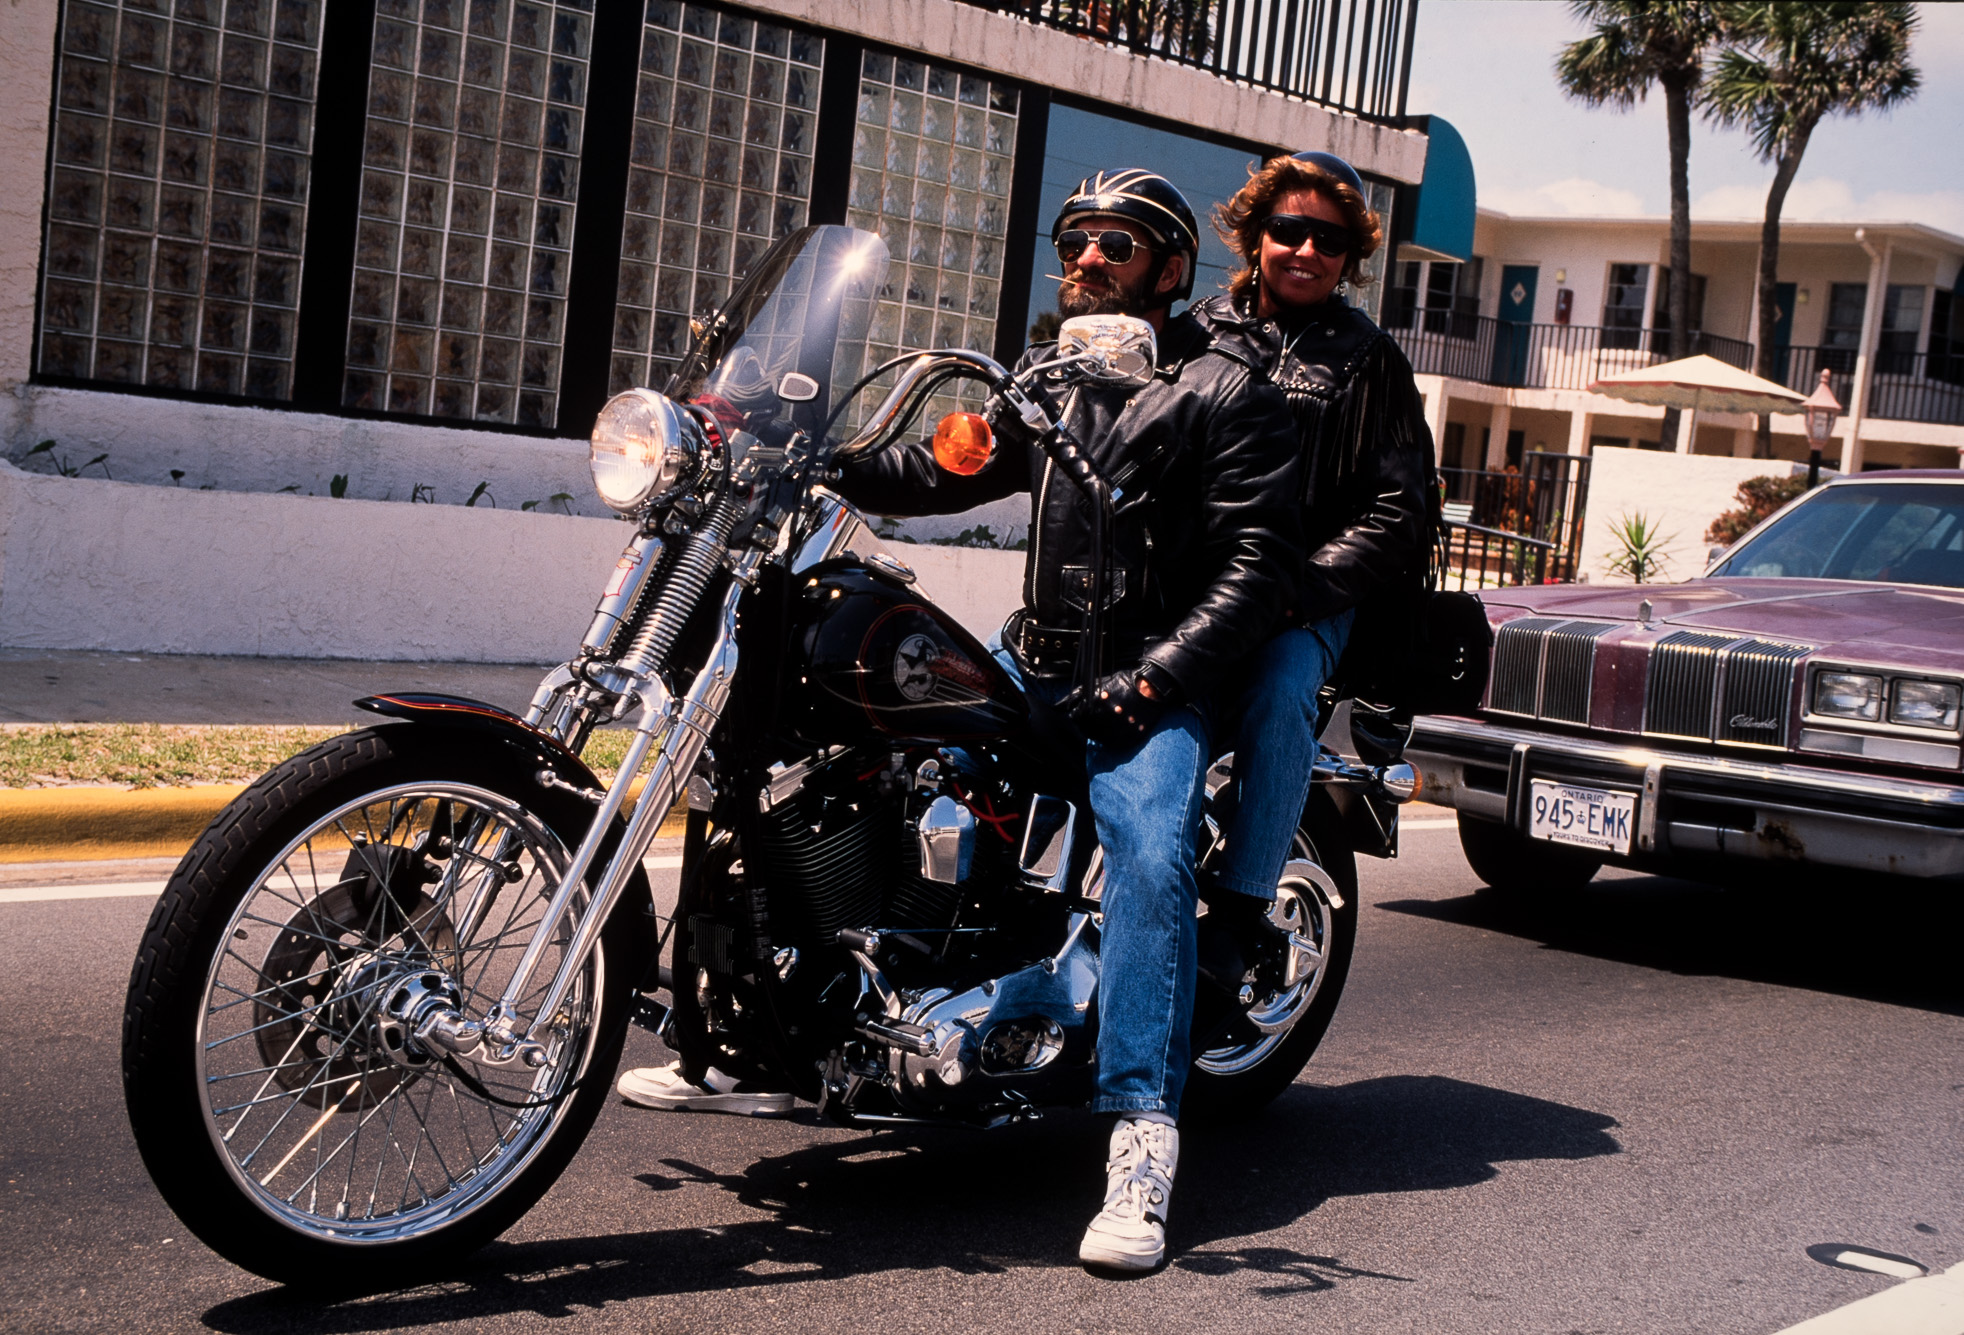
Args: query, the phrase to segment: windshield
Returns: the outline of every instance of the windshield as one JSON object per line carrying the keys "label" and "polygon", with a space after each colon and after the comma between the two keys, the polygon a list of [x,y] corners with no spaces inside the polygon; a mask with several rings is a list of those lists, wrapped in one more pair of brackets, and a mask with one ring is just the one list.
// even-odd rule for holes
{"label": "windshield", "polygon": [[1825,487],[1754,536],[1712,570],[1714,576],[1867,580],[1964,588],[1964,485],[1902,483]]}
{"label": "windshield", "polygon": [[[736,427],[756,413],[788,418],[810,434],[821,431],[836,395],[845,391],[861,373],[873,299],[885,282],[890,254],[879,236],[843,226],[815,226],[787,235],[762,256],[722,309],[704,326],[664,391],[673,399],[704,405],[727,425]],[[817,395],[808,401],[787,400],[780,394],[787,373],[810,377]]]}

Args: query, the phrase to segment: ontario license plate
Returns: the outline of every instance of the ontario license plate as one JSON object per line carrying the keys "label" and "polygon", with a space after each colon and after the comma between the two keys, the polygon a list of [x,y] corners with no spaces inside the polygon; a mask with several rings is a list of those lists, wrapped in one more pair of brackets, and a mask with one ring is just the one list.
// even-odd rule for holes
{"label": "ontario license plate", "polygon": [[1629,853],[1634,831],[1637,795],[1631,792],[1592,789],[1540,780],[1531,780],[1529,834],[1534,838],[1595,849],[1620,855]]}

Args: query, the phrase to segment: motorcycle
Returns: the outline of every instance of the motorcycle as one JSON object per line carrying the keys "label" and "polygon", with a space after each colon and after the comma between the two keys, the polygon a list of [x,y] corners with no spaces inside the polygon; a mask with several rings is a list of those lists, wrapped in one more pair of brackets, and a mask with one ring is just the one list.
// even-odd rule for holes
{"label": "motorcycle", "polygon": [[[131,976],[123,1030],[125,1099],[142,1158],[167,1203],[194,1233],[237,1265],[281,1282],[381,1284],[424,1277],[508,1229],[567,1168],[607,1098],[630,1023],[652,1027],[689,1060],[792,1090],[839,1124],[998,1126],[1090,1101],[1095,1075],[1102,875],[1080,758],[1053,750],[1012,679],[967,630],[931,603],[856,510],[828,488],[841,463],[905,436],[933,397],[964,381],[989,397],[990,413],[950,412],[934,429],[936,462],[955,473],[986,467],[999,427],[1028,434],[1091,499],[1094,530],[1108,548],[1113,489],[1029,384],[1049,368],[1108,383],[1146,384],[1155,364],[1151,327],[1119,316],[1066,321],[1055,358],[1018,376],[972,350],[911,353],[861,375],[869,317],[889,262],[879,237],[841,227],[808,227],[782,240],[697,335],[667,394],[629,389],[598,415],[589,455],[599,496],[635,526],[575,656],[546,675],[523,715],[442,694],[383,694],[356,702],[385,720],[301,752],[252,784],[187,852],[150,917]],[[1354,714],[1359,761],[1324,752],[1270,919],[1281,930],[1234,995],[1202,995],[1186,1106],[1195,1114],[1246,1112],[1288,1087],[1324,1036],[1346,978],[1358,919],[1354,852],[1393,855],[1398,807],[1416,788],[1395,720]],[[665,815],[687,800],[678,902],[658,914],[642,864]],[[1210,771],[1203,862],[1216,856],[1233,789],[1229,756]],[[618,774],[604,784],[581,756],[596,728],[628,730]],[[1080,690],[1100,671],[1104,632],[1096,616],[1078,648]],[[894,383],[853,430],[840,424],[881,376]]]}

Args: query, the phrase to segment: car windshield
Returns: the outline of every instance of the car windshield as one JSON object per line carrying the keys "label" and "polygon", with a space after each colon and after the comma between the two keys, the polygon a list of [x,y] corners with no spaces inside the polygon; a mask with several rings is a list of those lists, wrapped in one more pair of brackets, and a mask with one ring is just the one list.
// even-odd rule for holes
{"label": "car windshield", "polygon": [[1715,576],[1835,579],[1890,582],[1964,588],[1964,485],[1904,483],[1825,487],[1748,540],[1710,572]]}

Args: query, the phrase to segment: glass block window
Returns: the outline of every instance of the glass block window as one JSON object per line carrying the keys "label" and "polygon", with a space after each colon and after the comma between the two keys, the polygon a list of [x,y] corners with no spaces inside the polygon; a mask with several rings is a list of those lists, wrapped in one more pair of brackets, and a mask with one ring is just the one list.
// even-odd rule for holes
{"label": "glass block window", "polygon": [[290,397],[321,23],[321,0],[69,0],[62,12],[37,370],[44,374],[275,399]]}
{"label": "glass block window", "polygon": [[660,387],[688,347],[690,315],[712,313],[772,241],[805,225],[810,194],[823,39],[703,4],[650,0],[644,25],[614,331],[610,393],[641,385]]}
{"label": "glass block window", "polygon": [[876,306],[870,336],[870,355],[876,365],[902,348],[963,347],[986,352],[993,350],[1018,120],[1017,85],[961,72],[928,62],[871,51],[864,53],[849,195],[848,223],[882,235],[894,257],[889,286]]}
{"label": "glass block window", "polygon": [[421,0],[380,0],[375,23],[343,397],[346,406],[543,427],[554,425],[592,25],[590,0]]}

